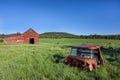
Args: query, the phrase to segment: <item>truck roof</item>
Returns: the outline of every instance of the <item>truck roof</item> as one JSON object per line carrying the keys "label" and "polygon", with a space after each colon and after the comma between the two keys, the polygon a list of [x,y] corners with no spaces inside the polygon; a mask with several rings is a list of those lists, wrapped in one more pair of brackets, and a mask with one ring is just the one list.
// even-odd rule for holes
{"label": "truck roof", "polygon": [[82,45],[78,46],[73,46],[73,48],[77,48],[88,49],[92,49],[92,50],[100,48],[100,46],[88,45]]}

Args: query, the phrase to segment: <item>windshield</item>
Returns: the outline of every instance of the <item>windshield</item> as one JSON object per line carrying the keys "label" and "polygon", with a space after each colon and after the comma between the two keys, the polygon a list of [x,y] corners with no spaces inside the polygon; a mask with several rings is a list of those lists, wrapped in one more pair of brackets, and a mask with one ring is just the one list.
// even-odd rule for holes
{"label": "windshield", "polygon": [[93,58],[94,57],[94,53],[98,53],[98,51],[96,50],[87,49],[81,48],[71,48],[70,55],[75,56],[80,56],[86,58]]}

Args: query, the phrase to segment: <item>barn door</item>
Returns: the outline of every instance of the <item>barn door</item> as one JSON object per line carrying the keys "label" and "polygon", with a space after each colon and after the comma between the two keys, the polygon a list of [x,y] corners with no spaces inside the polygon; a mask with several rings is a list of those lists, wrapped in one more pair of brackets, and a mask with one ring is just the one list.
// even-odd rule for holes
{"label": "barn door", "polygon": [[30,44],[34,44],[34,38],[30,38],[29,41]]}

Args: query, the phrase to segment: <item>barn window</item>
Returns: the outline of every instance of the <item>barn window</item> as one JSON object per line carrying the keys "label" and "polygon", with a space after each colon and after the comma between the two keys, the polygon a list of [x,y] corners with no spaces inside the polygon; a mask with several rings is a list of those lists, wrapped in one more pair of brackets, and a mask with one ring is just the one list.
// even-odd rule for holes
{"label": "barn window", "polygon": [[29,41],[30,44],[34,44],[34,38],[30,38]]}

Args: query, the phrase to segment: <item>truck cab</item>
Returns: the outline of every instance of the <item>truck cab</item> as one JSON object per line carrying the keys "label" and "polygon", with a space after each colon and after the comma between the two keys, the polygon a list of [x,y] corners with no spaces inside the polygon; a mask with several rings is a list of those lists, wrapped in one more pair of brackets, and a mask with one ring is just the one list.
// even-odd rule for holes
{"label": "truck cab", "polygon": [[72,66],[76,66],[80,68],[86,69],[90,71],[94,70],[92,69],[96,69],[100,66],[103,66],[104,64],[104,62],[102,54],[100,47],[101,46],[96,46],[86,45],[82,45],[80,46],[72,46],[69,54],[64,60],[65,63],[71,65]]}

